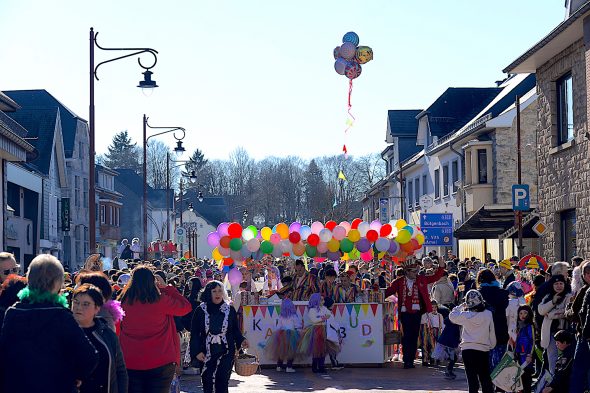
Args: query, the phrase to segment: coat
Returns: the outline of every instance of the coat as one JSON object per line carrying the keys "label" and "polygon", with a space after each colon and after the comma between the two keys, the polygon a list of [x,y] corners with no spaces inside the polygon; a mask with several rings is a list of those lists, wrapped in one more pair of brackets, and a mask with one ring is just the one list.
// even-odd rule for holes
{"label": "coat", "polygon": [[540,334],[541,344],[541,348],[548,349],[551,339],[553,333],[551,329],[554,320],[563,320],[565,323],[565,309],[571,298],[571,294],[567,294],[562,302],[557,305],[553,304],[553,296],[548,293],[538,307],[539,314],[543,316],[543,320]]}
{"label": "coat", "polygon": [[488,309],[480,312],[463,309],[462,305],[453,309],[449,315],[450,321],[463,327],[461,334],[461,341],[460,346],[462,350],[470,349],[487,352],[493,349],[496,345],[496,338],[492,314]]}
{"label": "coat", "polygon": [[509,303],[508,297],[508,293],[506,290],[499,287],[489,285],[491,286],[481,286],[479,290],[488,306],[492,312],[497,343],[499,345],[504,345],[508,343],[509,339],[508,328],[508,324],[506,316],[506,309]]}
{"label": "coat", "polygon": [[[437,281],[444,275],[444,268],[440,267],[433,276],[418,275],[415,280],[414,285],[418,285],[418,292],[420,297],[420,301],[424,308],[420,313],[428,312],[432,312],[432,305],[429,294],[428,285]],[[400,309],[403,304],[405,291],[406,285],[406,277],[402,276],[393,281],[389,287],[385,290],[385,298],[395,294],[398,298],[398,302]]]}
{"label": "coat", "polygon": [[432,299],[436,301],[439,305],[451,305],[455,303],[455,289],[450,281],[447,277],[443,276],[433,285],[432,292]]}

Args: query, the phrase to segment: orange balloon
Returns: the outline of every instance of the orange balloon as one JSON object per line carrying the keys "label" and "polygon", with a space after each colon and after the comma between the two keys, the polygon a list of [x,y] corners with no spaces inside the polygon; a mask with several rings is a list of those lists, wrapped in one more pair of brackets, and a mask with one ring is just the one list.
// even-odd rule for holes
{"label": "orange balloon", "polygon": [[231,238],[228,236],[223,236],[222,238],[221,236],[220,243],[219,241],[220,246],[227,249],[228,248],[230,248],[230,244]]}
{"label": "orange balloon", "polygon": [[407,242],[409,243],[401,244],[400,246],[403,252],[408,253],[408,254],[414,251],[414,245],[411,243],[413,242]]}
{"label": "orange balloon", "polygon": [[279,223],[276,228],[276,233],[283,239],[287,239],[289,235],[289,227],[284,223]]}

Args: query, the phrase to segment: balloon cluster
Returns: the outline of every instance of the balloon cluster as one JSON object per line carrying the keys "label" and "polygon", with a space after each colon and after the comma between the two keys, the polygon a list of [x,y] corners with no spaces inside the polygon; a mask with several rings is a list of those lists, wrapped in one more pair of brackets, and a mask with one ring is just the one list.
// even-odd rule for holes
{"label": "balloon cluster", "polygon": [[385,224],[377,220],[369,223],[357,218],[350,223],[346,221],[337,224],[334,220],[323,223],[316,221],[309,226],[296,222],[290,224],[280,223],[271,228],[266,226],[259,230],[253,225],[244,228],[237,222],[221,223],[215,232],[208,233],[207,242],[213,249],[212,258],[217,261],[223,261],[223,265],[228,267],[239,261],[253,257],[260,260],[263,255],[271,255],[275,257],[290,256],[325,257],[333,261],[355,259],[371,260],[376,254],[380,259],[386,254],[400,258],[413,254],[422,247],[425,238],[419,227],[409,224],[403,219],[393,220]]}
{"label": "balloon cluster", "polygon": [[350,80],[357,78],[361,74],[362,70],[361,64],[365,64],[373,59],[373,50],[367,46],[359,46],[359,36],[353,32],[348,32],[343,37],[342,44],[334,49],[334,54],[335,62],[334,67],[336,72],[341,75],[345,75]]}

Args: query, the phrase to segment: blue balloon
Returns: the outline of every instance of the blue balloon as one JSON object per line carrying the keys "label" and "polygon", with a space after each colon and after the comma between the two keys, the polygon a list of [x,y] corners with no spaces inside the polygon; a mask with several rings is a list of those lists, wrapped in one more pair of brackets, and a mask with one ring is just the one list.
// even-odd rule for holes
{"label": "blue balloon", "polygon": [[358,35],[354,32],[347,32],[343,37],[342,42],[344,43],[348,42],[352,43],[356,46],[358,46],[360,39]]}
{"label": "blue balloon", "polygon": [[341,58],[338,58],[335,62],[334,66],[335,70],[338,74],[343,75],[345,74],[346,66],[347,68],[348,63],[345,59]]}
{"label": "blue balloon", "polygon": [[228,266],[224,266],[222,270],[223,273],[228,273],[230,269],[230,267]]}

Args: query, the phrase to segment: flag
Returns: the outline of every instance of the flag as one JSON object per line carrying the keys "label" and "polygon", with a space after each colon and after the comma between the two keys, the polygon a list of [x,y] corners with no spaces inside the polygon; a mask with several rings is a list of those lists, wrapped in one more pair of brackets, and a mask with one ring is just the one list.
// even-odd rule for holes
{"label": "flag", "polygon": [[343,170],[340,170],[338,175],[338,179],[341,180],[347,181],[347,180],[343,172],[341,171]]}

